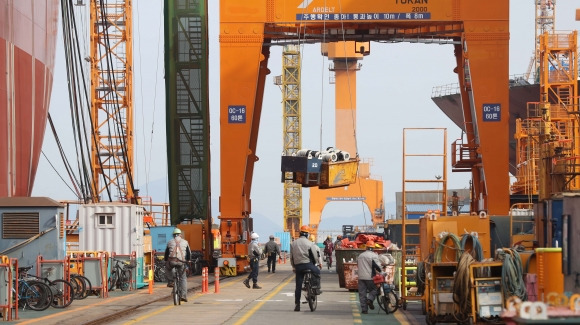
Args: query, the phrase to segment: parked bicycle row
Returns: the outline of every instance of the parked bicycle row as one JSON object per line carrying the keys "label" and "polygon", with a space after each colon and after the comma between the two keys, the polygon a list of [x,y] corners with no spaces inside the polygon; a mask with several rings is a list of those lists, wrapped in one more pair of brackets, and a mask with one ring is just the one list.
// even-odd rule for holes
{"label": "parked bicycle row", "polygon": [[63,279],[50,280],[49,277],[41,277],[29,274],[27,273],[34,266],[18,267],[18,278],[14,280],[13,290],[14,306],[24,309],[29,309],[39,311],[45,310],[51,306],[55,308],[63,308],[68,307],[72,303],[74,299],[85,299],[91,291],[91,282],[85,277],[78,274],[71,274],[70,281]]}

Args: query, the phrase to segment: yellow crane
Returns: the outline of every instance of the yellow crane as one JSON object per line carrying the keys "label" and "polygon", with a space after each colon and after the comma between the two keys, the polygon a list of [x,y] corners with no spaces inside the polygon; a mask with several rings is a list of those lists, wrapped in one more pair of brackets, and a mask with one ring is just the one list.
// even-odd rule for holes
{"label": "yellow crane", "polygon": [[91,0],[90,5],[91,54],[90,59],[91,69],[91,121],[92,125],[91,160],[93,183],[94,202],[100,202],[105,194],[111,199],[116,197],[118,201],[129,202],[136,196],[132,178],[133,164],[133,134],[133,58],[131,1],[125,0],[107,1]]}
{"label": "yellow crane", "polygon": [[[301,134],[301,58],[299,45],[287,45],[283,47],[282,58],[282,75],[274,80],[274,83],[282,87],[283,141],[283,155],[288,156],[294,155],[300,150],[302,145]],[[291,238],[297,238],[299,235],[299,230],[302,223],[302,185],[294,182],[292,178],[292,173],[283,173],[284,189],[284,232],[290,232]]]}

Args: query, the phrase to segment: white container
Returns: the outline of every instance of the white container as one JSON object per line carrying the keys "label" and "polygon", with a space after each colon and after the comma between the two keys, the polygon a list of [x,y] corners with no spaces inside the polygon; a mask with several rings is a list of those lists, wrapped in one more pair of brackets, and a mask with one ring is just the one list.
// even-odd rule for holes
{"label": "white container", "polygon": [[119,255],[129,255],[134,251],[137,257],[143,257],[144,235],[143,222],[144,210],[143,206],[125,203],[107,202],[106,203],[88,204],[79,206],[79,250],[84,251],[105,251]]}

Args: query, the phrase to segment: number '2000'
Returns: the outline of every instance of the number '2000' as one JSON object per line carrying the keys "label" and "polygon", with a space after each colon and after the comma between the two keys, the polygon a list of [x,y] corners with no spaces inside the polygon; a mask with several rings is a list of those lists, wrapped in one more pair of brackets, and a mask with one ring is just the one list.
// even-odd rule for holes
{"label": "number '2000'", "polygon": [[412,7],[412,12],[426,12],[428,11],[427,7]]}

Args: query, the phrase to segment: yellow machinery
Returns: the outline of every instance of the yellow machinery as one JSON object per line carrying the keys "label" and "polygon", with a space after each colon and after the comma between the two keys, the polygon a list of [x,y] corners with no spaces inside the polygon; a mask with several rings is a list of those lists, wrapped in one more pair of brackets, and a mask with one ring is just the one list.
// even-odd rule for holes
{"label": "yellow machinery", "polygon": [[[476,236],[481,247],[482,256],[479,258],[489,258],[491,254],[490,249],[490,224],[486,214],[473,215],[443,216],[432,212],[419,219],[419,236],[420,240],[418,257],[422,261],[430,261],[425,264],[425,275],[417,273],[417,277],[425,278],[425,293],[423,297],[426,308],[428,322],[452,322],[457,317],[465,317],[466,315],[456,315],[459,311],[452,298],[452,291],[458,266],[459,258],[462,251],[472,252],[476,256],[474,240],[464,240],[463,248],[459,238],[463,235]],[[409,299],[413,299],[412,295]]]}
{"label": "yellow machinery", "polygon": [[437,322],[447,322],[454,321],[455,307],[453,300],[453,287],[455,279],[455,274],[457,270],[457,262],[442,262],[440,263],[430,263],[427,270],[430,276],[426,277],[425,286],[426,284],[425,301],[424,306],[426,306],[426,320],[428,324],[433,324]]}
{"label": "yellow machinery", "polygon": [[[476,233],[481,244],[483,252],[483,258],[491,258],[490,243],[490,222],[486,215],[460,215],[458,216],[437,216],[430,218],[429,217],[421,218],[419,221],[421,244],[421,252],[420,256],[423,261],[428,259],[429,255],[434,254],[437,246],[440,240],[438,236],[442,233],[449,233],[457,235],[459,237],[464,234],[469,234]],[[456,252],[452,249],[444,249],[442,255],[441,262],[456,262]],[[448,242],[447,246],[451,246]]]}
{"label": "yellow machinery", "polygon": [[471,319],[473,324],[475,324],[478,316],[486,318],[500,315],[503,309],[504,305],[502,287],[502,262],[482,262],[480,263],[474,263],[470,265],[469,269],[471,289]]}

